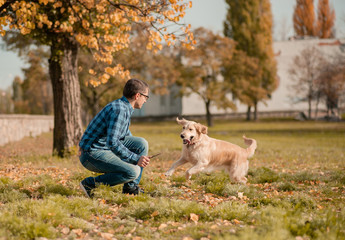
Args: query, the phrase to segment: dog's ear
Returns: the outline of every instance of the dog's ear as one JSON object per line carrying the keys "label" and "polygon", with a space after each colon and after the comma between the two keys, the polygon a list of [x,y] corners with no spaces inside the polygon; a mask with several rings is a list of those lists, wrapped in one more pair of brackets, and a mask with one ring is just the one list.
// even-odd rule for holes
{"label": "dog's ear", "polygon": [[197,131],[200,133],[205,134],[207,134],[208,129],[209,128],[201,124],[197,123],[195,126]]}
{"label": "dog's ear", "polygon": [[176,119],[177,123],[181,125],[185,125],[187,122],[188,121],[183,118],[181,120],[177,117]]}

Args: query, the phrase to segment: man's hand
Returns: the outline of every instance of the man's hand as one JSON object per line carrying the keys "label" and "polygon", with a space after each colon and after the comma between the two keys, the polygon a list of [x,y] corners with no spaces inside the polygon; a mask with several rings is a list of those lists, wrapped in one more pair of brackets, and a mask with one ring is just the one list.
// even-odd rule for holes
{"label": "man's hand", "polygon": [[137,165],[141,167],[145,167],[148,166],[148,165],[150,161],[150,157],[146,156],[141,156],[139,160]]}

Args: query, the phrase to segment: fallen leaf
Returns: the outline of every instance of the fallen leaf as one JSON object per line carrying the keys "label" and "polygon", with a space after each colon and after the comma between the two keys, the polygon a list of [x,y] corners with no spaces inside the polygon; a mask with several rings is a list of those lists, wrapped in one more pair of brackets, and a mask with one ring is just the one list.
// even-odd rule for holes
{"label": "fallen leaf", "polygon": [[82,229],[73,229],[72,231],[79,236],[81,236],[83,231]]}
{"label": "fallen leaf", "polygon": [[197,223],[199,219],[199,216],[193,213],[190,214],[190,219],[195,223]]}
{"label": "fallen leaf", "polygon": [[70,229],[66,227],[62,229],[61,232],[62,233],[66,235],[69,234],[70,230]]}
{"label": "fallen leaf", "polygon": [[160,230],[161,230],[167,227],[168,225],[164,223],[163,223],[157,228]]}
{"label": "fallen leaf", "polygon": [[236,219],[233,219],[234,224],[238,224],[236,225],[240,224],[240,221]]}
{"label": "fallen leaf", "polygon": [[158,211],[154,211],[151,215],[151,217],[154,217],[160,214],[159,213]]}
{"label": "fallen leaf", "polygon": [[108,240],[108,239],[112,239],[112,238],[114,235],[110,233],[100,233],[101,237]]}

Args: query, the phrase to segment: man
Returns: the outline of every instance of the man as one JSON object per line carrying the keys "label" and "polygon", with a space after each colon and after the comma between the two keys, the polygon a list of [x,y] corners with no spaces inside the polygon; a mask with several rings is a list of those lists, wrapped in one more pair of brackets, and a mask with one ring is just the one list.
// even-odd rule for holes
{"label": "man", "polygon": [[80,182],[80,187],[88,197],[92,197],[92,190],[100,184],[112,186],[124,183],[123,189],[123,193],[136,195],[143,192],[138,185],[140,181],[143,169],[149,164],[150,160],[148,156],[148,142],[143,138],[133,136],[129,130],[130,119],[134,109],[140,109],[148,99],[149,86],[143,81],[135,79],[131,79],[127,81],[123,90],[123,97],[112,102],[105,106],[95,117],[88,126],[79,144],[80,150],[80,161],[83,166],[91,171],[104,174],[96,177],[89,177]]}

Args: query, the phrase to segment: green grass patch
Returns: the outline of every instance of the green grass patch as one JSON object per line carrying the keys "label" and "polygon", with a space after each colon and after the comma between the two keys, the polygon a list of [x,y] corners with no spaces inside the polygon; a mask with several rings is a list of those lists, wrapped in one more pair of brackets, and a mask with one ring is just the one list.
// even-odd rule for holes
{"label": "green grass patch", "polygon": [[41,238],[54,239],[182,239],[186,237],[194,239],[302,239],[345,239],[345,173],[345,143],[344,139],[345,125],[341,123],[278,121],[269,120],[254,123],[233,121],[215,121],[215,126],[209,128],[209,135],[245,147],[242,134],[257,139],[258,147],[254,156],[249,162],[248,184],[231,183],[227,173],[222,171],[195,174],[190,181],[185,179],[185,171],[189,166],[184,166],[169,177],[163,176],[171,164],[179,158],[182,146],[179,136],[180,126],[173,122],[145,123],[133,123],[130,130],[134,135],[146,138],[150,145],[150,154],[161,152],[160,156],[152,160],[148,168],[144,170],[141,186],[145,191],[145,195],[133,196],[122,194],[122,186],[99,186],[94,192],[95,198],[91,199],[85,197],[79,188],[79,181],[88,176],[98,176],[83,168],[76,156],[62,159],[49,156],[46,144],[51,144],[52,133],[35,138],[27,138],[11,146],[0,147],[2,158],[0,164],[0,238],[9,239],[37,239]]}

